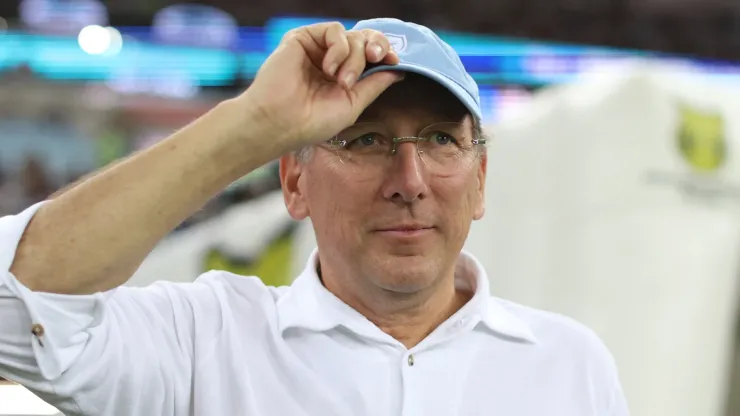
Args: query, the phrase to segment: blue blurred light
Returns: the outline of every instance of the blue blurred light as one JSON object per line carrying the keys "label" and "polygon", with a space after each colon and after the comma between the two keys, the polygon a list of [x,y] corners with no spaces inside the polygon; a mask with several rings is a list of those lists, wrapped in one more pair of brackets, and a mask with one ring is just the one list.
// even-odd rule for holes
{"label": "blue blurred light", "polygon": [[[336,20],[328,18],[289,17],[272,18],[264,27],[240,27],[234,45],[227,48],[185,46],[168,44],[155,37],[152,27],[117,27],[123,37],[123,48],[117,56],[91,56],[81,51],[75,37],[49,36],[9,32],[0,35],[0,72],[22,65],[27,65],[40,75],[51,79],[90,80],[114,80],[122,76],[128,79],[139,77],[143,80],[162,79],[172,77],[189,78],[197,86],[227,85],[240,78],[252,79],[265,60],[289,30],[308,24]],[[481,85],[493,84],[545,85],[570,81],[583,74],[593,70],[593,64],[614,62],[627,58],[644,57],[665,61],[682,61],[711,78],[724,81],[740,80],[740,66],[734,63],[692,60],[642,51],[631,51],[597,47],[549,43],[499,37],[457,33],[441,31],[440,35],[460,53],[464,66]],[[338,20],[348,28],[354,25],[355,20]]]}

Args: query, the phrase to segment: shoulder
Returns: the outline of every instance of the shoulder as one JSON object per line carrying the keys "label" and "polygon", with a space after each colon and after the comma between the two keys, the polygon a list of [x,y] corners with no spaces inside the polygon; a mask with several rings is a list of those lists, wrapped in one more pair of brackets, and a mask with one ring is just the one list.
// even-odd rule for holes
{"label": "shoulder", "polygon": [[212,313],[217,313],[223,316],[231,315],[246,316],[260,315],[269,317],[274,315],[277,301],[288,292],[289,286],[279,287],[267,286],[258,276],[246,276],[224,271],[210,271],[198,277],[187,289],[187,295],[189,299],[204,306]]}
{"label": "shoulder", "polygon": [[597,350],[601,353],[609,353],[605,345],[594,331],[579,321],[564,315],[544,310],[534,308],[492,296],[491,301],[498,304],[528,327],[536,338],[538,344],[545,346],[561,345],[579,349]]}
{"label": "shoulder", "polygon": [[112,292],[112,301],[124,307],[147,308],[155,307],[163,311],[168,311],[181,318],[192,320],[193,324],[215,327],[221,327],[231,321],[231,317],[236,316],[246,317],[259,315],[264,316],[273,316],[276,303],[290,288],[266,286],[261,279],[255,276],[245,276],[223,271],[210,271],[199,276],[194,282],[186,283],[159,281],[145,287],[121,287]]}
{"label": "shoulder", "polygon": [[603,384],[616,386],[619,384],[617,367],[613,355],[606,345],[596,332],[579,321],[564,315],[530,307],[492,296],[491,301],[495,302],[528,327],[535,339],[536,349],[542,353],[548,361],[566,363],[582,369],[590,373],[590,377],[600,379]]}
{"label": "shoulder", "polygon": [[175,326],[183,339],[191,339],[195,350],[207,355],[224,342],[237,334],[250,333],[249,337],[238,337],[240,342],[263,343],[262,337],[274,333],[278,327],[277,308],[276,303],[290,288],[266,286],[261,279],[255,276],[245,276],[223,271],[210,271],[199,276],[194,282],[180,283],[164,281],[156,282],[148,286],[128,288],[113,295],[112,301],[119,305],[122,313],[133,310],[154,312],[161,316],[166,316]]}
{"label": "shoulder", "polygon": [[535,338],[534,348],[537,352],[538,361],[545,367],[562,369],[559,374],[570,374],[573,380],[581,380],[590,387],[587,387],[600,408],[607,409],[614,414],[627,415],[628,411],[615,359],[609,349],[596,332],[579,321],[561,314],[534,308],[492,296],[491,301],[496,303],[527,327]]}
{"label": "shoulder", "polygon": [[247,276],[235,274],[230,272],[214,270],[203,274],[195,280],[194,285],[199,286],[206,287],[219,294],[244,300],[263,301],[270,303],[274,303],[289,290],[289,286],[276,287],[266,285],[258,276]]}

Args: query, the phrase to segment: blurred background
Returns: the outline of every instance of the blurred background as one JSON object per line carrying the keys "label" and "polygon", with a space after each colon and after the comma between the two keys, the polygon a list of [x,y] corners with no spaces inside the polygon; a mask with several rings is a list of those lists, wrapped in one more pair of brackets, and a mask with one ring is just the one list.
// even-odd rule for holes
{"label": "blurred background", "polygon": [[[737,202],[740,171],[733,167],[733,139],[740,145],[740,2],[736,0],[392,0],[345,2],[318,0],[279,0],[176,2],[164,0],[1,0],[0,5],[0,216],[16,213],[94,170],[158,141],[223,100],[244,90],[285,32],[299,25],[337,19],[350,26],[358,19],[383,16],[413,21],[433,28],[462,55],[462,61],[480,85],[485,126],[493,133],[492,158],[498,162],[489,194],[506,196],[491,202],[493,221],[474,227],[472,250],[481,257],[506,249],[508,258],[540,267],[526,270],[494,261],[496,294],[569,315],[594,327],[615,354],[635,416],[740,416],[740,366],[737,321],[737,256],[740,252],[740,213]],[[233,184],[164,240],[129,284],[142,286],[159,279],[187,281],[212,268],[262,276],[269,284],[288,284],[312,247],[311,224],[293,224],[282,206],[275,162]],[[0,387],[0,415],[56,413],[8,381]],[[610,213],[604,229],[586,239],[572,240],[582,227],[552,216],[560,209],[582,218]],[[709,149],[719,149],[711,166],[693,161],[690,149],[680,154],[674,141],[678,130]],[[634,183],[664,183],[660,197],[628,191],[598,196],[638,173]],[[674,118],[664,104],[674,99],[690,105]],[[642,215],[642,222],[624,222],[627,215]],[[631,232],[621,246],[610,244]],[[670,216],[654,207],[673,207]],[[562,178],[562,182],[545,184],[547,178]],[[608,157],[608,163],[582,163]],[[561,251],[573,240],[568,257]],[[562,157],[549,164],[546,155]],[[536,204],[540,211],[520,210]]]}

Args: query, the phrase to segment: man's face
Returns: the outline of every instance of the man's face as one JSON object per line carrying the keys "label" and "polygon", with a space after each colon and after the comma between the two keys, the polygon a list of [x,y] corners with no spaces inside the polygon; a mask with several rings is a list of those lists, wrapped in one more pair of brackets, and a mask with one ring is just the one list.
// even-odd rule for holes
{"label": "man's face", "polygon": [[[430,167],[418,153],[415,142],[397,144],[397,153],[381,168],[374,166],[360,166],[343,160],[341,155],[322,147],[315,148],[307,160],[298,161],[291,155],[282,159],[281,176],[288,210],[295,219],[311,218],[315,231],[323,269],[331,269],[336,273],[349,273],[360,276],[364,284],[372,284],[392,292],[413,293],[429,287],[450,273],[467,237],[472,220],[481,218],[484,211],[485,155],[472,154],[469,163],[462,163],[451,172],[442,173]],[[467,132],[473,131],[473,121],[464,106],[447,90],[429,79],[409,74],[405,80],[391,87],[365,111],[357,122],[375,122],[396,137],[417,136],[422,129],[434,123],[447,122],[462,122]]]}

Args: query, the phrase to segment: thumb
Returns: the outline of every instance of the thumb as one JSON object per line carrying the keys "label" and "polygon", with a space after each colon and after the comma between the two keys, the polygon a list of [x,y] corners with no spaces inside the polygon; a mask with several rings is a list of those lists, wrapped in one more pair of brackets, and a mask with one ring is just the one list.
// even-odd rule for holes
{"label": "thumb", "polygon": [[351,90],[353,96],[353,109],[358,117],[361,113],[388,88],[393,84],[402,80],[405,75],[403,72],[389,71],[379,71],[364,78],[355,84]]}

